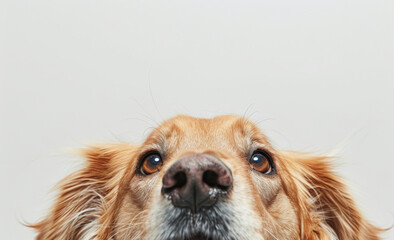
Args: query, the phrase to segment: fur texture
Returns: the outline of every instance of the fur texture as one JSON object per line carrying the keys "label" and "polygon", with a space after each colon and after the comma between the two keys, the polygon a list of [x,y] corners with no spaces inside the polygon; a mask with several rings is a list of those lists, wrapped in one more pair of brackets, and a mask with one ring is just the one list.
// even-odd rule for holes
{"label": "fur texture", "polygon": [[[232,240],[264,239],[367,240],[378,240],[382,230],[370,224],[359,211],[341,178],[334,173],[329,158],[296,152],[282,151],[273,148],[258,128],[246,119],[234,116],[222,116],[211,119],[199,119],[186,116],[179,116],[165,122],[151,133],[143,145],[121,144],[113,144],[93,146],[81,151],[87,162],[84,168],[66,177],[60,184],[60,192],[56,201],[48,216],[38,223],[30,226],[38,230],[37,240],[92,240],[125,239],[164,240],[191,239]],[[229,197],[218,202],[212,209],[196,214],[191,214],[185,210],[176,208],[161,193],[162,179],[165,172],[174,162],[182,156],[191,153],[202,153],[211,154],[221,159],[231,170],[234,178],[233,189]],[[248,161],[248,157],[255,149],[263,149],[271,154],[276,171],[274,175],[265,175],[252,169]],[[163,157],[163,167],[159,172],[146,176],[141,175],[139,167],[142,156],[152,150],[158,151]]]}

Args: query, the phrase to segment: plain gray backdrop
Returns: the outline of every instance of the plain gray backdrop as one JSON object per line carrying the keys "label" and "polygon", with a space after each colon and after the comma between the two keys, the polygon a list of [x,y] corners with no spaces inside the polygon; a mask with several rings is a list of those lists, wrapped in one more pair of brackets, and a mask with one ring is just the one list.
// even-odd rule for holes
{"label": "plain gray backdrop", "polygon": [[[277,148],[332,154],[336,156],[337,171],[345,177],[361,209],[372,222],[381,227],[390,227],[394,221],[394,150],[393,146],[394,126],[394,0],[331,0],[327,1],[305,0],[228,0],[124,0],[120,1],[86,0],[1,0],[0,5],[0,142],[0,239],[33,239],[35,233],[21,224],[36,221],[46,214],[54,198],[53,186],[61,179],[81,166],[81,159],[73,154],[72,150],[90,143],[123,141],[141,143],[154,126],[163,120],[178,114],[188,114],[198,117],[208,117],[231,113],[248,116],[256,121]],[[392,230],[384,235],[386,239],[394,239]]]}

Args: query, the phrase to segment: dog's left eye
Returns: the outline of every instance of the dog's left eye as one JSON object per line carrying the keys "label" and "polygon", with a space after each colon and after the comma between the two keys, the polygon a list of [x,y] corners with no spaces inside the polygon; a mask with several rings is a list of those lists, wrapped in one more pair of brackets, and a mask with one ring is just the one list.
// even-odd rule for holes
{"label": "dog's left eye", "polygon": [[152,174],[160,170],[163,164],[162,158],[161,157],[159,153],[155,152],[149,154],[143,158],[141,167],[140,169],[143,174],[147,175]]}
{"label": "dog's left eye", "polygon": [[253,153],[249,160],[249,162],[253,169],[264,174],[265,174],[269,175],[274,173],[274,169],[272,163],[272,159],[270,155],[267,152],[258,150]]}

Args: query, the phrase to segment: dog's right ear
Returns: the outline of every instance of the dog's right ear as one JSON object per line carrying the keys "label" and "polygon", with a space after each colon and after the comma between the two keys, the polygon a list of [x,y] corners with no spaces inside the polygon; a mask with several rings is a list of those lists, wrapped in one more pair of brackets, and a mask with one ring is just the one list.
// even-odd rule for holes
{"label": "dog's right ear", "polygon": [[38,230],[37,240],[80,239],[104,239],[109,232],[108,227],[101,227],[111,224],[116,213],[112,208],[116,207],[121,189],[122,179],[132,177],[127,174],[127,169],[134,169],[136,164],[132,160],[138,147],[130,144],[112,144],[93,146],[82,150],[82,155],[87,159],[85,168],[71,174],[61,181],[59,185],[60,192],[51,211],[47,217],[38,223],[29,226]]}

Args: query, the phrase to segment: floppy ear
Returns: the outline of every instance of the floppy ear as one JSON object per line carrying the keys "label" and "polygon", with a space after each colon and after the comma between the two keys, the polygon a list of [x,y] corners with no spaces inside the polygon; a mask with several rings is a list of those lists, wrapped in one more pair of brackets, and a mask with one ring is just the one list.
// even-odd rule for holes
{"label": "floppy ear", "polygon": [[335,240],[339,239],[364,240],[376,240],[380,239],[379,235],[383,230],[371,225],[361,214],[347,190],[341,178],[332,171],[332,166],[329,158],[322,156],[313,156],[303,153],[283,151],[279,153],[284,173],[282,176],[286,190],[289,196],[293,201],[299,217],[301,239],[314,239]]}
{"label": "floppy ear", "polygon": [[107,236],[111,231],[110,227],[101,227],[112,225],[116,212],[122,193],[122,182],[126,182],[128,178],[132,177],[130,174],[135,171],[126,171],[134,165],[131,160],[135,154],[136,146],[128,144],[115,144],[113,145],[107,145],[95,146],[82,150],[83,156],[87,159],[86,166],[82,169],[68,176],[60,182],[60,192],[50,213],[47,217],[37,224],[29,225],[38,231],[37,240],[80,239],[108,239]]}

